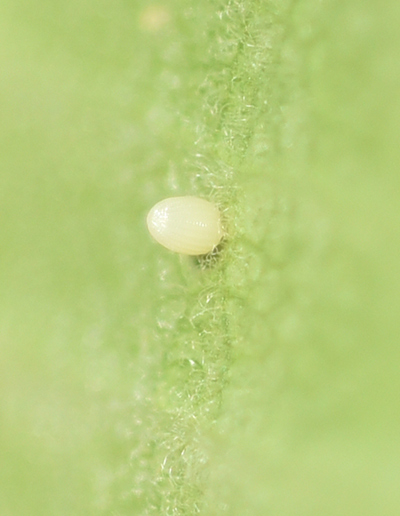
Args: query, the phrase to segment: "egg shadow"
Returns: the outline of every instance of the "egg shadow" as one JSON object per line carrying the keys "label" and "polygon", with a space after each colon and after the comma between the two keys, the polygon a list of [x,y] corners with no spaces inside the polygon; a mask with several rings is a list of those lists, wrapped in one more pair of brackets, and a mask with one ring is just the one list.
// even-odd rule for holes
{"label": "egg shadow", "polygon": [[213,248],[213,250],[206,254],[194,256],[191,257],[193,263],[195,267],[202,270],[206,270],[214,268],[221,259],[221,255],[225,247],[225,242],[223,239],[218,245]]}

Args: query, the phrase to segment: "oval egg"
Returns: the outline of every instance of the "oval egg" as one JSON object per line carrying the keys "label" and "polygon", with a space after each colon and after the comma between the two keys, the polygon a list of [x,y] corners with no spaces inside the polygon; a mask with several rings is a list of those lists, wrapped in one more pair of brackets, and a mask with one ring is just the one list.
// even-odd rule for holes
{"label": "oval egg", "polygon": [[202,255],[211,252],[219,243],[223,235],[220,213],[217,207],[207,200],[191,196],[166,198],[155,205],[150,211],[147,217],[147,225],[150,233],[157,242],[172,251],[188,255]]}

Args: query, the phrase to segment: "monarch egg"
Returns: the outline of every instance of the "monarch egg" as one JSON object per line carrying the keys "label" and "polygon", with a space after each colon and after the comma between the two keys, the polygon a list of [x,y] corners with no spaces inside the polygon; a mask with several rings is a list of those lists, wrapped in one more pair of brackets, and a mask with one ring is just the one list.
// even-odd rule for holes
{"label": "monarch egg", "polygon": [[220,213],[217,207],[207,200],[191,196],[166,198],[155,205],[150,211],[147,217],[147,225],[150,233],[157,242],[172,251],[188,255],[200,255],[209,253],[218,245],[223,235]]}

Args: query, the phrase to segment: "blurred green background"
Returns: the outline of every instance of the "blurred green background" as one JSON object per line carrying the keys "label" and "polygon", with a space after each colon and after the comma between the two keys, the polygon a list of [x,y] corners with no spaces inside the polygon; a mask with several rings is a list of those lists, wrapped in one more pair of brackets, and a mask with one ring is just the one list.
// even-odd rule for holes
{"label": "blurred green background", "polygon": [[[396,516],[400,510],[399,240],[400,134],[400,3],[396,0],[264,0],[184,1],[72,0],[68,2],[5,0],[0,4],[0,246],[0,514],[4,516],[119,515],[287,515]],[[153,242],[145,229],[146,212],[160,198],[184,194],[206,196],[222,207],[228,237],[220,255],[210,263],[173,255]]]}

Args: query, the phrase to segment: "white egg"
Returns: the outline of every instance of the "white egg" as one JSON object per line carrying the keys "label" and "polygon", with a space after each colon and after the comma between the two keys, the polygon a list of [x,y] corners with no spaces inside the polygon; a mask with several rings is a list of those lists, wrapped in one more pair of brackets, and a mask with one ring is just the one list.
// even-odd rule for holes
{"label": "white egg", "polygon": [[223,235],[220,213],[217,207],[207,200],[191,196],[166,198],[155,205],[150,211],[147,217],[147,225],[150,233],[157,242],[172,251],[188,255],[202,255],[211,252],[219,243]]}

